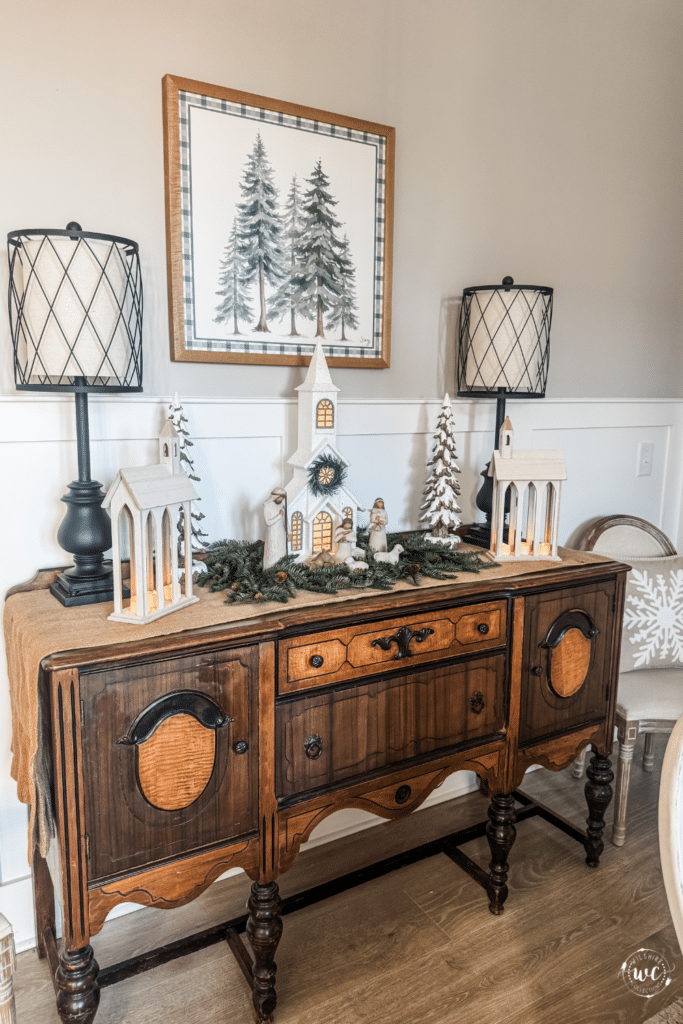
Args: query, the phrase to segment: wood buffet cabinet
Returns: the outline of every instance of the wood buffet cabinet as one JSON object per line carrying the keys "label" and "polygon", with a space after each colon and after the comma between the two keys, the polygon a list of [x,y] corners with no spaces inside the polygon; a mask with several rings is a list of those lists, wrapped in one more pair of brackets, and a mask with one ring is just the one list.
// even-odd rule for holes
{"label": "wood buffet cabinet", "polygon": [[[97,966],[90,943],[114,905],[127,900],[163,909],[193,900],[229,867],[241,866],[252,879],[246,928],[254,956],[245,960],[257,1013],[264,1019],[275,1009],[275,953],[282,929],[277,878],[290,867],[315,826],[332,811],[355,806],[389,819],[410,815],[450,773],[464,769],[477,773],[491,797],[487,830],[492,859],[485,879],[490,911],[500,914],[507,894],[507,857],[515,837],[513,792],[531,764],[564,769],[587,743],[593,750],[586,791],[589,812],[585,846],[589,865],[598,865],[611,778],[610,761],[626,566],[593,556],[589,562],[566,563],[518,577],[461,576],[456,585],[387,593],[351,601],[283,611],[276,617],[171,634],[149,640],[55,654],[42,662],[42,687],[51,722],[50,751],[59,864],[49,868],[36,849],[33,860],[40,955],[51,957],[61,1020],[90,1024],[98,1006]],[[62,897],[64,932],[60,953],[55,942],[53,881]]]}

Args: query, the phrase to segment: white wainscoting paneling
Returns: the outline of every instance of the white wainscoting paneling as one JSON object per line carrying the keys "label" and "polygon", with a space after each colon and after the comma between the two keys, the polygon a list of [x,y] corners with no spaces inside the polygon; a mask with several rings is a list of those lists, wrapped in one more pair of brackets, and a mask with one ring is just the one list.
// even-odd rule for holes
{"label": "white wainscoting paneling", "polygon": [[[569,476],[562,493],[560,540],[564,544],[582,522],[594,516],[620,512],[639,515],[661,526],[679,548],[683,547],[681,492],[683,484],[683,402],[659,400],[573,400],[508,401],[517,448],[563,448]],[[186,399],[181,396],[191,435],[205,530],[212,541],[226,537],[254,539],[263,533],[261,507],[272,486],[288,482],[287,459],[296,448],[297,410],[295,400]],[[6,489],[0,520],[5,543],[0,564],[0,593],[32,576],[39,567],[65,564],[66,558],[55,538],[65,509],[59,498],[77,474],[74,407],[70,395],[0,397],[0,449]],[[367,510],[378,495],[385,499],[391,531],[418,527],[426,464],[442,400],[363,401],[340,398],[338,413],[338,445],[351,463],[348,482]],[[156,438],[167,415],[170,396],[95,397],[89,400],[92,474],[107,488],[119,467],[156,462]],[[4,659],[0,667],[0,909],[14,924],[19,949],[34,942],[26,849],[26,809],[18,803],[9,771],[11,732],[8,689]],[[493,449],[494,401],[453,400],[464,523],[478,517],[475,504],[481,472]],[[358,812],[342,812],[326,820],[312,837],[316,843],[367,825],[370,819]],[[472,787],[472,775],[460,772],[429,798],[432,803]],[[635,475],[638,443],[654,443],[653,473],[646,478]]]}

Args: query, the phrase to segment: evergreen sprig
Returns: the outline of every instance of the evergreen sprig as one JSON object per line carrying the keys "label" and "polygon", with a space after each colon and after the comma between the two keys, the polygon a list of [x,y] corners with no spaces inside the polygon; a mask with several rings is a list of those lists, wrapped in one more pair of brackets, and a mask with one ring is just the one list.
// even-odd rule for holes
{"label": "evergreen sprig", "polygon": [[391,590],[400,579],[417,586],[422,577],[444,580],[456,578],[458,572],[476,573],[495,564],[482,561],[477,552],[462,552],[431,542],[421,533],[387,535],[389,549],[400,543],[403,548],[396,563],[375,562],[368,548],[369,533],[358,534],[358,546],[364,549],[368,570],[354,570],[343,563],[312,568],[296,560],[296,556],[287,555],[268,569],[263,569],[263,542],[225,540],[214,543],[206,552],[203,571],[196,582],[212,591],[226,591],[226,603],[264,603],[271,600],[286,603],[299,590],[330,594],[349,589]]}

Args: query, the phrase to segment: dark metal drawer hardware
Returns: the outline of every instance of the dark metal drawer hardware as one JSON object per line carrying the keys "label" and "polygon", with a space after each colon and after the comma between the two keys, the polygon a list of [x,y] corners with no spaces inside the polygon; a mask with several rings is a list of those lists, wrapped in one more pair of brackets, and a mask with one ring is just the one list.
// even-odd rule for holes
{"label": "dark metal drawer hardware", "polygon": [[166,695],[154,701],[145,708],[132,723],[127,733],[116,742],[123,745],[134,744],[139,745],[147,741],[164,721],[176,715],[191,715],[205,728],[215,730],[231,724],[234,720],[225,714],[216,702],[202,692],[190,690],[180,690]]}
{"label": "dark metal drawer hardware", "polygon": [[539,644],[540,648],[551,650],[557,647],[570,629],[578,629],[586,639],[592,639],[599,635],[600,631],[587,613],[581,610],[571,610],[560,615],[551,626],[544,641]]}
{"label": "dark metal drawer hardware", "polygon": [[535,675],[540,677],[541,676],[543,671],[541,666],[535,666],[531,669],[531,673]]}
{"label": "dark metal drawer hardware", "polygon": [[240,740],[234,744],[233,750],[235,754],[240,755],[244,754],[248,751],[249,747],[248,742],[244,740]]}
{"label": "dark metal drawer hardware", "polygon": [[406,784],[400,786],[397,790],[395,795],[395,799],[397,804],[403,804],[407,802],[411,795],[411,787]]}
{"label": "dark metal drawer hardware", "polygon": [[389,650],[392,643],[396,643],[398,651],[394,656],[394,660],[398,660],[409,656],[413,656],[414,652],[409,649],[410,642],[414,639],[420,644],[435,631],[427,626],[414,632],[408,626],[401,626],[397,631],[397,633],[389,637],[379,638],[372,641],[371,646],[377,646],[384,650]]}
{"label": "dark metal drawer hardware", "polygon": [[323,666],[324,660],[323,656],[317,654],[310,657],[310,664],[315,668],[319,668]]}
{"label": "dark metal drawer hardware", "polygon": [[470,697],[470,702],[471,710],[476,714],[480,714],[486,705],[481,691],[475,691]]}
{"label": "dark metal drawer hardware", "polygon": [[489,630],[489,625],[486,623],[480,623],[477,628],[480,633],[484,635],[488,634]]}
{"label": "dark metal drawer hardware", "polygon": [[313,734],[304,742],[304,748],[307,756],[311,759],[316,759],[320,757],[323,751],[323,742],[321,737],[317,734]]}

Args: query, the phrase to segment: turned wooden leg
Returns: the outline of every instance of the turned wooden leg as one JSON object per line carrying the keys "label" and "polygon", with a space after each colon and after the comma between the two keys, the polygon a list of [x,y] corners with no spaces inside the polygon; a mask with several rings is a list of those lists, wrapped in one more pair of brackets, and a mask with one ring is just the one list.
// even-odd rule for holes
{"label": "turned wooden leg", "polygon": [[57,1009],[63,1024],[92,1024],[99,1004],[100,994],[97,978],[99,968],[90,945],[73,951],[62,951],[55,977],[55,983],[57,987]]}
{"label": "turned wooden leg", "polygon": [[516,830],[514,826],[516,815],[513,796],[499,796],[492,797],[488,812],[489,821],[486,828],[486,833],[491,852],[489,883],[487,889],[490,902],[489,909],[492,914],[497,915],[503,913],[505,901],[508,895],[507,878],[509,867],[507,858],[516,837]]}
{"label": "turned wooden leg", "polygon": [[644,772],[653,772],[654,762],[655,733],[647,733],[646,732],[642,766]]}
{"label": "turned wooden leg", "polygon": [[587,781],[585,785],[585,794],[589,812],[587,820],[587,833],[585,843],[586,855],[586,863],[592,867],[596,867],[604,848],[602,837],[604,829],[604,815],[612,797],[612,790],[611,783],[614,777],[609,758],[594,751],[587,769]]}
{"label": "turned wooden leg", "polygon": [[619,750],[615,790],[615,806],[612,839],[613,844],[620,847],[625,843],[626,829],[626,819],[629,783],[635,744],[635,740],[632,742],[619,744]]}
{"label": "turned wooden leg", "polygon": [[46,861],[40,854],[37,848],[33,848],[32,869],[34,893],[34,915],[36,932],[37,950],[39,958],[44,958],[47,953],[44,937],[46,931],[50,931],[56,937],[54,887]]}
{"label": "turned wooden leg", "polygon": [[584,773],[587,748],[583,748],[585,749],[578,755],[573,764],[572,773],[574,778],[582,778]]}
{"label": "turned wooden leg", "polygon": [[254,962],[252,967],[253,983],[253,1003],[257,1013],[261,1019],[268,1019],[276,1007],[277,999],[275,989],[276,965],[274,961],[275,954],[282,932],[282,921],[279,915],[282,906],[277,883],[271,882],[264,885],[253,883],[247,906],[249,916],[246,927],[247,934],[254,953]]}

